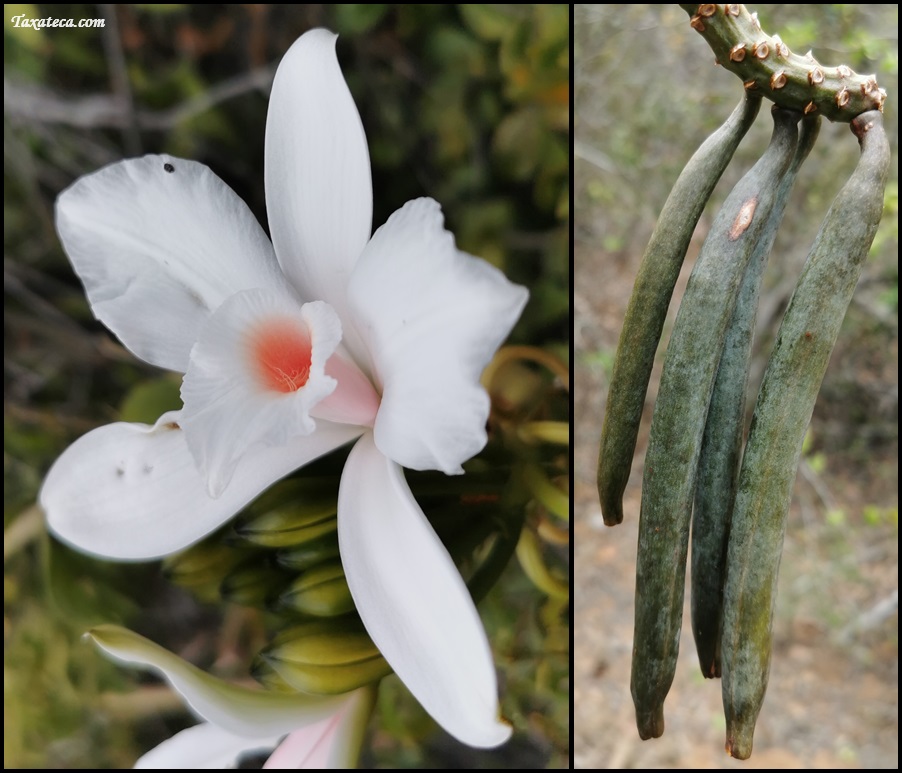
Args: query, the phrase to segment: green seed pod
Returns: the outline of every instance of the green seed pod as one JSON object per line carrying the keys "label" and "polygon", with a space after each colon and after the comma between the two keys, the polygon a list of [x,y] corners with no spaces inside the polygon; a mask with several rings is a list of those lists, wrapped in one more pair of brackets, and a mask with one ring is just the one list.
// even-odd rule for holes
{"label": "green seed pod", "polygon": [[643,257],[629,303],[619,341],[607,403],[601,439],[597,478],[602,513],[606,524],[612,526],[622,522],[622,498],[629,476],[649,380],[671,297],[693,232],[707,201],[741,140],[753,122],[760,106],[760,97],[747,94],[723,125],[704,142],[685,166],[666,201]]}
{"label": "green seed pod", "polygon": [[733,757],[746,760],[751,754],[754,729],[766,689],[770,662],[773,611],[787,513],[804,437],[829,358],[882,215],[884,193],[890,162],[890,152],[880,112],[868,111],[850,123],[862,146],[857,168],[832,203],[812,247],[782,324],[760,389],[741,468],[728,545],[722,645],[722,693],[727,726],[726,750]]}
{"label": "green seed pod", "polygon": [[317,617],[334,617],[353,611],[355,607],[343,571],[340,561],[333,561],[320,565],[301,574],[279,598],[279,608]]}
{"label": "green seed pod", "polygon": [[316,694],[337,694],[347,692],[391,674],[390,667],[356,618],[345,620],[315,621],[290,628],[282,633],[260,655],[260,660],[273,670],[284,682],[298,690]]}
{"label": "green seed pod", "polygon": [[762,277],[798,171],[810,152],[818,135],[820,119],[817,115],[803,118],[798,145],[792,161],[780,184],[775,204],[743,278],[733,316],[728,329],[707,416],[699,463],[692,520],[692,548],[691,593],[692,629],[702,673],[705,678],[721,677],[720,644],[727,537],[738,477],[744,424],[745,395]]}
{"label": "green seed pod", "polygon": [[634,641],[631,686],[640,738],[660,737],[664,730],[663,703],[675,674],[681,626],[691,509],[697,466],[708,407],[725,336],[745,270],[773,206],[781,180],[792,159],[797,142],[798,113],[774,109],[774,132],[768,149],[731,192],[713,224],[689,280],[668,347],[646,455],[638,549]]}

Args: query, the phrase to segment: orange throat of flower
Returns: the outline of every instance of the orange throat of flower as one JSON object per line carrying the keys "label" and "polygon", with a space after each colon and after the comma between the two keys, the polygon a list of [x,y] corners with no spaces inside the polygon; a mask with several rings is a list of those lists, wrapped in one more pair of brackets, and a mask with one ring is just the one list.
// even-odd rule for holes
{"label": "orange throat of flower", "polygon": [[276,317],[267,320],[252,331],[249,338],[251,359],[255,376],[263,388],[274,392],[291,393],[301,389],[309,379],[312,360],[312,343],[310,335],[303,322],[287,317]]}

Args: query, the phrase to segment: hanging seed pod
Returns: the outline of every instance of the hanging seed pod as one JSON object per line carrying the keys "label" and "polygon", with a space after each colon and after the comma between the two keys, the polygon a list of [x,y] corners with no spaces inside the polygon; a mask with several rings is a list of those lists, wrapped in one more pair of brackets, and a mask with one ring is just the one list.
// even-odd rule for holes
{"label": "hanging seed pod", "polygon": [[812,247],[782,324],[759,393],[741,468],[728,545],[722,645],[722,693],[727,726],[726,751],[733,757],[746,760],[751,754],[754,729],[767,686],[772,640],[772,624],[781,552],[791,494],[805,434],[829,359],[882,214],[884,193],[890,162],[890,152],[880,112],[868,111],[850,122],[862,148],[856,169],[832,203]]}
{"label": "hanging seed pod", "polygon": [[769,147],[752,169],[739,181],[717,215],[691,275],[669,343],[653,419],[645,466],[639,534],[631,688],[640,738],[659,737],[664,731],[663,704],[674,676],[679,645],[691,511],[697,466],[708,407],[727,328],[732,315],[742,278],[773,207],[780,181],[788,168],[796,148],[799,113],[773,109],[774,130]]}
{"label": "hanging seed pod", "polygon": [[643,257],[629,303],[618,345],[602,431],[597,476],[598,487],[604,521],[609,526],[619,524],[623,519],[622,498],[629,476],[651,371],[670,301],[693,231],[710,196],[739,143],[753,122],[760,106],[760,98],[754,95],[746,95],[723,125],[703,143],[685,166],[666,201]]}
{"label": "hanging seed pod", "polygon": [[703,677],[712,678],[721,676],[720,648],[723,590],[725,574],[727,538],[739,471],[745,412],[745,398],[761,280],[798,171],[812,149],[819,131],[820,117],[803,118],[798,145],[789,168],[781,181],[773,209],[747,268],[727,333],[707,416],[698,469],[692,524],[691,606],[692,629]]}

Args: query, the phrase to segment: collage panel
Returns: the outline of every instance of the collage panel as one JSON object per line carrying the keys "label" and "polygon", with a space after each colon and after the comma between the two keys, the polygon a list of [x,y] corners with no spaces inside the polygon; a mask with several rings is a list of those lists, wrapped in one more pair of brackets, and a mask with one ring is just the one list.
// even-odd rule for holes
{"label": "collage panel", "polygon": [[99,4],[4,5],[5,373],[4,390],[5,768],[418,768],[585,769],[898,768],[898,6],[679,4]]}
{"label": "collage panel", "polygon": [[[574,671],[574,768],[894,768],[897,764],[897,222],[897,74],[895,69],[897,9],[889,6],[576,5],[574,11]],[[745,280],[771,253],[757,294]],[[779,210],[786,196],[782,225],[763,213]],[[771,120],[772,99],[784,106]]]}
{"label": "collage panel", "polygon": [[568,768],[570,764],[570,7],[565,4],[21,4],[4,6],[5,530],[5,768],[204,768]]}

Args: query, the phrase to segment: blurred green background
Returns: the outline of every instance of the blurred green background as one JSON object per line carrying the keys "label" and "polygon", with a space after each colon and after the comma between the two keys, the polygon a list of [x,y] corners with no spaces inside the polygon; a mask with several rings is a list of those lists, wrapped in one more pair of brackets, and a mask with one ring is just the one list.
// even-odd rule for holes
{"label": "blurred green background", "polygon": [[[410,198],[429,195],[440,202],[459,247],[494,263],[532,292],[529,306],[510,340],[554,350],[566,359],[569,339],[569,8],[564,5],[4,5],[4,340],[5,710],[4,755],[6,768],[130,768],[137,756],[192,721],[166,689],[153,689],[154,679],[113,666],[78,638],[88,624],[122,621],[205,666],[245,621],[239,609],[222,616],[164,582],[158,564],[125,566],[86,559],[48,539],[33,503],[44,473],[57,455],[82,433],[127,414],[151,413],[179,384],[133,358],[93,317],[54,232],[53,206],[56,195],[78,177],[124,157],[163,152],[204,162],[237,191],[264,225],[263,144],[268,91],[276,65],[293,40],[312,27],[325,26],[340,34],[337,53],[368,135],[374,182],[374,228]],[[505,714],[515,725],[514,740],[497,752],[471,752],[441,734],[394,678],[385,681],[364,764],[375,767],[567,767],[569,754],[569,640],[566,610],[552,608],[515,565],[480,608],[497,656]],[[104,29],[26,29],[11,23],[18,16],[106,20]],[[246,662],[216,662],[217,673],[241,674]],[[246,643],[235,641],[227,652],[246,654]],[[128,697],[140,683],[140,698]]]}

